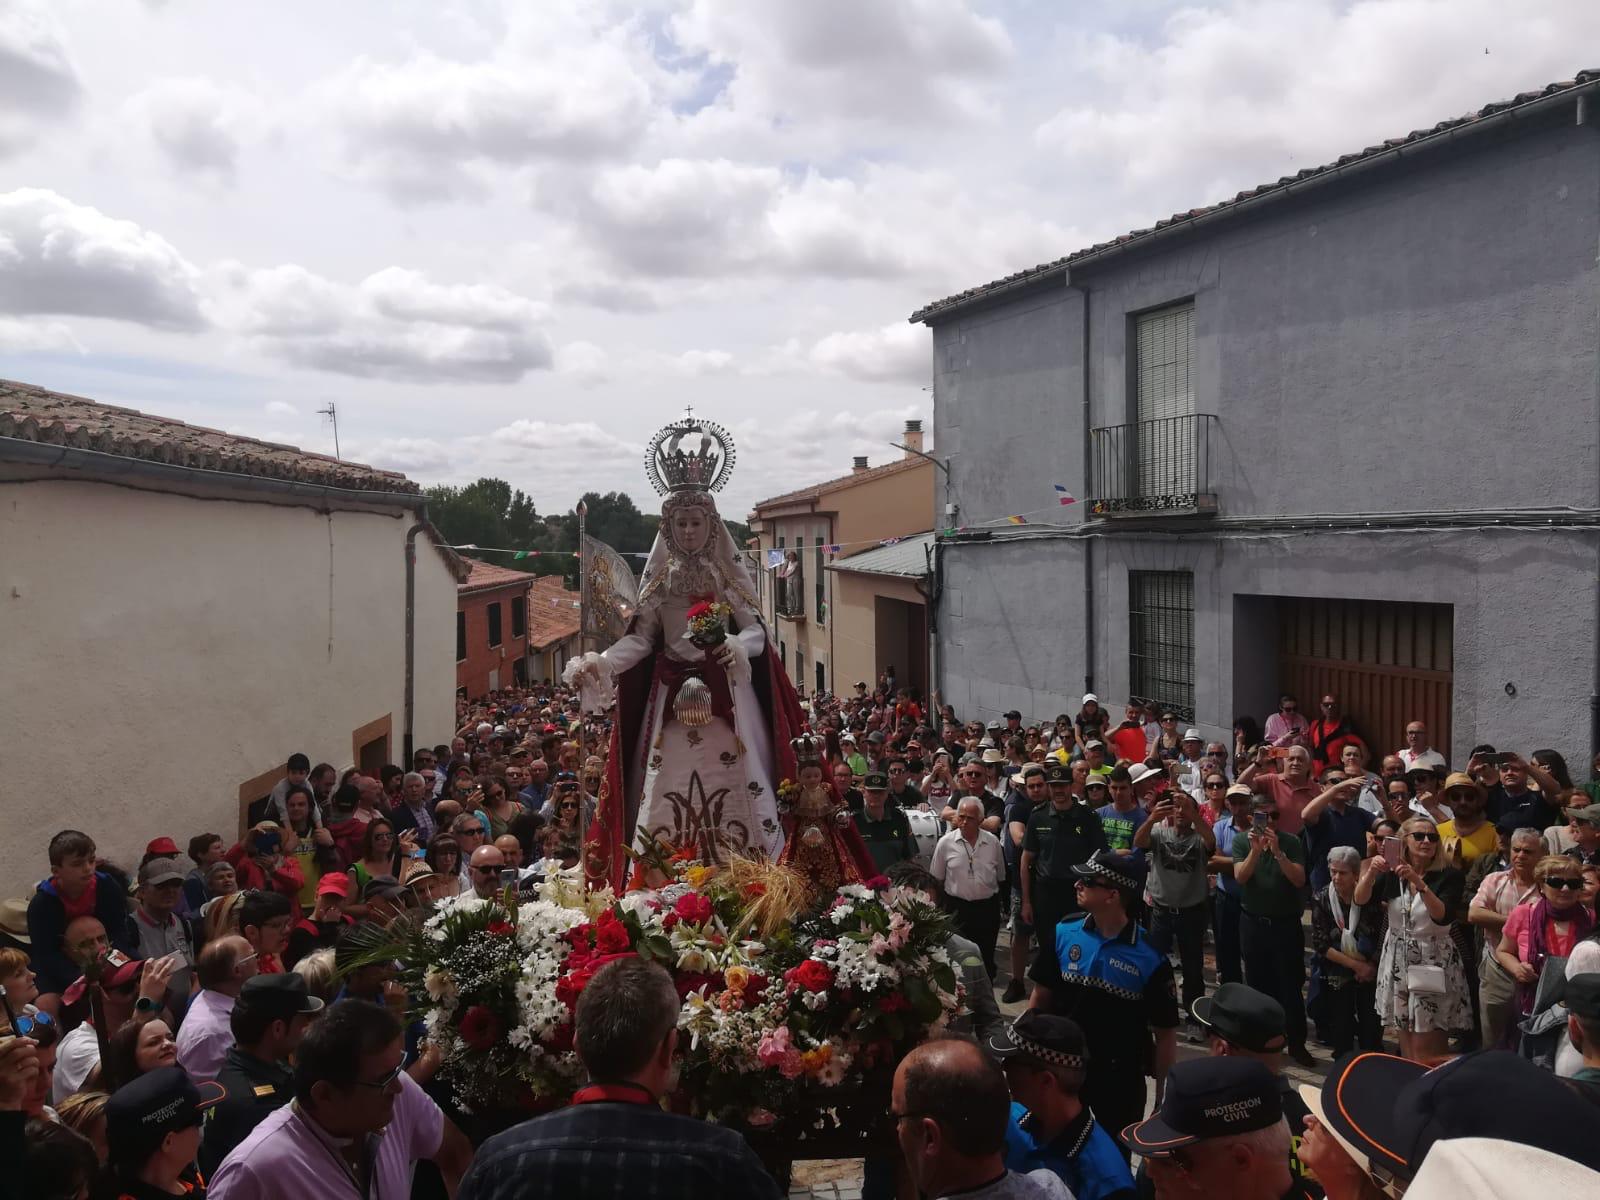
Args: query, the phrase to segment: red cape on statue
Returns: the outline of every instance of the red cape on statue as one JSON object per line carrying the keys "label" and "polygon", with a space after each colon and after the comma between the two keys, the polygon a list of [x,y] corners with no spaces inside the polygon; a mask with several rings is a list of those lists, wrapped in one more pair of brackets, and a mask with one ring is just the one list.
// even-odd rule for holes
{"label": "red cape on statue", "polygon": [[[586,878],[590,886],[599,887],[609,883],[619,892],[625,889],[631,871],[625,849],[632,841],[637,823],[642,778],[635,777],[639,738],[645,726],[651,700],[656,658],[662,651],[659,639],[653,652],[616,678],[617,695],[605,772],[595,815],[586,839],[583,858]],[[767,632],[767,648],[750,660],[751,679],[767,724],[774,757],[771,776],[773,783],[795,778],[795,759],[790,742],[807,728],[807,719],[779,658],[771,652],[771,634]],[[855,841],[872,871],[864,845],[856,834]],[[720,669],[708,663],[707,670]]]}

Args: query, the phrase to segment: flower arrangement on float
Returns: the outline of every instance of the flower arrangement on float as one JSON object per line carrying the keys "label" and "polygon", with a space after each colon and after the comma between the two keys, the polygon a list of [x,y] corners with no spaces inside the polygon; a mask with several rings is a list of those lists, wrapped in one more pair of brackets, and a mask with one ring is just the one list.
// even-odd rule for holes
{"label": "flower arrangement on float", "polygon": [[949,920],[918,891],[893,887],[883,878],[845,886],[821,912],[801,912],[804,883],[789,869],[742,858],[717,869],[665,848],[638,861],[633,881],[655,883],[618,896],[553,877],[532,895],[484,900],[471,895],[443,900],[425,920],[365,956],[396,958],[431,1039],[442,1052],[441,1078],[470,1110],[528,1112],[561,1106],[583,1080],[573,1048],[573,1019],[581,993],[601,966],[633,954],[659,962],[672,973],[681,1000],[679,1048],[683,1060],[675,1106],[700,1117],[757,1128],[815,1107],[818,1092],[886,1078],[905,1051],[945,1025],[961,1008],[956,970],[944,947]]}

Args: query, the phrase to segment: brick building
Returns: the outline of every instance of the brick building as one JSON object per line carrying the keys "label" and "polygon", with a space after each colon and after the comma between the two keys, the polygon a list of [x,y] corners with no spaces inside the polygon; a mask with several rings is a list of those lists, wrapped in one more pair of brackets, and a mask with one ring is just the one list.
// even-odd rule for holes
{"label": "brick building", "polygon": [[456,690],[473,700],[499,688],[526,682],[529,622],[529,592],[536,579],[534,575],[468,558],[469,576],[458,585],[458,605],[456,617]]}

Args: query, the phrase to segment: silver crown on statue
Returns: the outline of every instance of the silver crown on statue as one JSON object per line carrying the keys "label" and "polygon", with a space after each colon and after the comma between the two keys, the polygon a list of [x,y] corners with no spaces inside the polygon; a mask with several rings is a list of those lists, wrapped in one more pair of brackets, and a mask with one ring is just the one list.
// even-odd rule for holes
{"label": "silver crown on statue", "polygon": [[659,495],[689,491],[715,493],[725,485],[735,462],[736,452],[731,434],[720,425],[694,417],[691,410],[684,417],[660,430],[649,443],[645,457],[648,479]]}

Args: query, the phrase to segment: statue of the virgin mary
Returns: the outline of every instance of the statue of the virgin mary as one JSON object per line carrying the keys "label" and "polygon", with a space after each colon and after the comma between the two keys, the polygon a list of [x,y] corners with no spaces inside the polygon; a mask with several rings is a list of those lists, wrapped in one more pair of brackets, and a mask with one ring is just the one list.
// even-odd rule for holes
{"label": "statue of the virgin mary", "polygon": [[791,741],[804,726],[804,715],[761,618],[754,583],[712,498],[726,483],[734,461],[733,439],[723,428],[688,416],[657,433],[646,454],[647,474],[663,500],[660,526],[642,577],[636,609],[623,636],[599,655],[591,652],[569,663],[563,678],[580,687],[585,708],[594,711],[616,702],[606,774],[584,852],[585,873],[594,884],[608,881],[621,890],[629,876],[624,846],[644,847],[665,842],[678,849],[692,848],[704,863],[719,864],[735,853],[777,859],[784,843],[776,785],[795,774]]}

